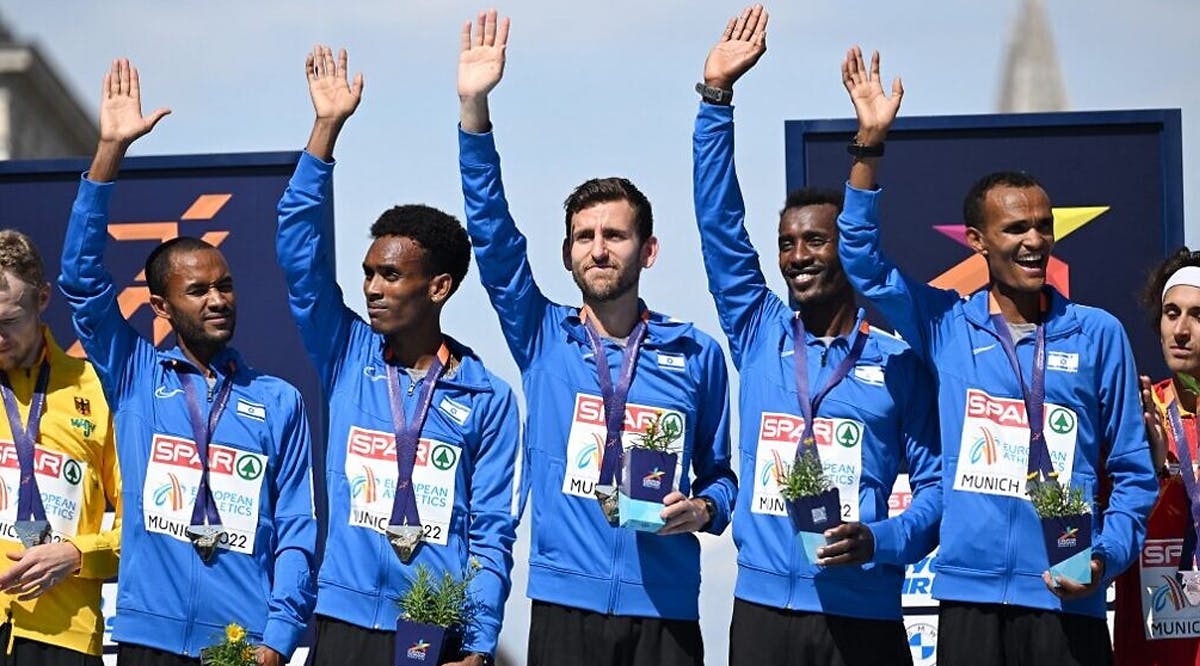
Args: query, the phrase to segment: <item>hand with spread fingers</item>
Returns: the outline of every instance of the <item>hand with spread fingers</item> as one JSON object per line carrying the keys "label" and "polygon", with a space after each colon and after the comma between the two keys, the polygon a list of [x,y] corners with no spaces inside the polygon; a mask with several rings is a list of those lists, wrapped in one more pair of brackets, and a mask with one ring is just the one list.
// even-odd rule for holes
{"label": "hand with spread fingers", "polygon": [[100,107],[100,138],[96,154],[88,173],[88,178],[96,182],[108,182],[115,178],[119,164],[129,146],[136,140],[152,131],[159,121],[171,112],[168,108],[158,108],[148,116],[142,115],[140,80],[138,70],[130,64],[129,59],[115,59],[103,80]]}
{"label": "hand with spread fingers", "polygon": [[507,17],[500,19],[495,9],[479,13],[475,25],[469,21],[464,24],[461,34],[460,51],[457,76],[457,89],[460,100],[460,123],[465,131],[475,133],[485,132],[491,129],[486,97],[502,79],[506,58],[506,50],[510,21]]}
{"label": "hand with spread fingers", "polygon": [[859,126],[857,139],[859,144],[866,146],[876,145],[883,142],[898,113],[904,92],[900,77],[893,79],[890,98],[883,90],[880,72],[880,57],[878,51],[873,53],[869,71],[865,66],[861,49],[856,45],[848,51],[841,68],[842,80],[854,106]]}
{"label": "hand with spread fingers", "polygon": [[325,161],[331,160],[335,143],[342,127],[346,121],[355,111],[361,101],[364,82],[362,73],[356,74],[352,82],[348,76],[348,52],[341,48],[335,61],[331,47],[317,44],[305,60],[305,70],[315,114],[314,126],[306,150],[311,154]]}
{"label": "hand with spread fingers", "polygon": [[827,531],[824,535],[829,544],[817,550],[819,559],[817,564],[821,566],[858,565],[870,562],[874,555],[875,544],[873,532],[862,522],[849,522]]}
{"label": "hand with spread fingers", "polygon": [[1161,472],[1165,467],[1167,463],[1168,448],[1166,432],[1161,413],[1154,400],[1152,384],[1148,376],[1142,375],[1139,379],[1143,416],[1155,471]]}
{"label": "hand with spread fingers", "polygon": [[81,553],[75,545],[66,541],[35,546],[19,552],[9,553],[8,557],[16,563],[0,577],[0,590],[17,597],[22,601],[32,600],[40,596],[68,577],[77,572],[81,564]]}
{"label": "hand with spread fingers", "polygon": [[731,90],[736,81],[757,63],[766,50],[766,30],[769,16],[763,6],[757,4],[746,8],[737,16],[729,20],[720,39],[709,52],[704,67],[704,81],[706,85],[725,90]]}

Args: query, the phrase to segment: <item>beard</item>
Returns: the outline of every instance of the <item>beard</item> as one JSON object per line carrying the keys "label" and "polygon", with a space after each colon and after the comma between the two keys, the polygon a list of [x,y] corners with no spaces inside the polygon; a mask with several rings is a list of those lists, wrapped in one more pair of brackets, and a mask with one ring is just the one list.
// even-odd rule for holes
{"label": "beard", "polygon": [[574,281],[587,301],[606,302],[615,300],[623,296],[637,286],[639,275],[639,270],[617,269],[615,279],[593,279],[589,281],[586,275],[586,270],[578,267],[573,267],[571,272]]}
{"label": "beard", "polygon": [[178,317],[172,318],[170,322],[178,340],[183,342],[189,349],[218,349],[226,345],[232,337],[236,324],[236,317],[232,309],[228,314],[230,321],[229,328],[212,331],[205,328],[202,321],[189,318]]}

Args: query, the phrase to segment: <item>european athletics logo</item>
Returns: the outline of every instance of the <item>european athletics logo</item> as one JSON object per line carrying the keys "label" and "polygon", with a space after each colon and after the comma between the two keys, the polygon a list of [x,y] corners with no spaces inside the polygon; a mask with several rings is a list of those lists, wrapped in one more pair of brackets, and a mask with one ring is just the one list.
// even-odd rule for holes
{"label": "european athletics logo", "polygon": [[1200,601],[1193,601],[1194,598],[1200,597],[1200,591],[1187,588],[1174,575],[1165,575],[1161,577],[1165,583],[1160,586],[1152,593],[1151,602],[1154,611],[1158,612],[1163,611],[1169,602],[1176,612],[1189,608],[1200,606]]}
{"label": "european athletics logo", "polygon": [[169,502],[172,511],[178,511],[182,509],[183,505],[183,497],[181,485],[177,477],[174,473],[168,473],[169,481],[156,489],[153,495],[153,500],[156,506],[163,506]]}
{"label": "european athletics logo", "polygon": [[578,455],[575,462],[577,469],[599,469],[600,465],[600,450],[604,443],[601,437],[597,434],[592,434],[595,443],[586,446]]}
{"label": "european athletics logo", "polygon": [[407,649],[407,658],[424,661],[431,644],[423,639],[419,639]]}
{"label": "european athletics logo", "polygon": [[665,473],[665,472],[656,467],[654,470],[644,476],[642,480],[642,486],[645,488],[654,489],[656,490],[661,488],[661,480]]}
{"label": "european athletics logo", "polygon": [[979,428],[983,436],[974,442],[970,452],[970,463],[978,463],[982,460],[987,465],[991,465],[995,464],[998,458],[998,449],[994,435],[986,428]]}
{"label": "european athletics logo", "polygon": [[378,496],[377,482],[373,471],[369,467],[363,466],[364,474],[353,479],[351,483],[352,497],[358,497],[363,494],[365,503],[374,503]]}

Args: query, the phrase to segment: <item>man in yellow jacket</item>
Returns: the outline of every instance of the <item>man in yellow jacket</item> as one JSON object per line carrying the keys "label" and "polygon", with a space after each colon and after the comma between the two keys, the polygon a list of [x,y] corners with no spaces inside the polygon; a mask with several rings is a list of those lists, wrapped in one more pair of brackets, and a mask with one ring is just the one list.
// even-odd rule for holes
{"label": "man in yellow jacket", "polygon": [[[28,237],[18,231],[0,230],[0,399],[0,519],[0,617],[6,621],[0,629],[0,666],[101,666],[103,619],[100,608],[102,582],[116,574],[119,554],[120,484],[110,416],[100,383],[90,363],[66,355],[40,320],[51,295],[40,256]],[[102,527],[107,502],[116,509],[116,523],[107,529]]]}

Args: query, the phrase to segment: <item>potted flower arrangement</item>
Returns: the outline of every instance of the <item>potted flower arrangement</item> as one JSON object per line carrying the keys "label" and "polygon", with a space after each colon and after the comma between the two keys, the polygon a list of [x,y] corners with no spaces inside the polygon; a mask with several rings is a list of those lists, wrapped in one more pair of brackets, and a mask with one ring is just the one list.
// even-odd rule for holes
{"label": "potted flower arrangement", "polygon": [[422,564],[417,565],[410,587],[399,599],[400,614],[397,620],[395,666],[419,664],[434,666],[452,657],[457,658],[464,631],[474,620],[476,604],[469,591],[469,586],[481,565],[473,559],[462,578],[457,579],[447,571],[439,577]]}
{"label": "potted flower arrangement", "polygon": [[666,524],[660,516],[663,498],[677,488],[676,472],[679,453],[673,450],[675,442],[682,436],[682,426],[678,416],[660,413],[645,429],[622,457],[621,480],[619,486],[618,513],[620,526],[640,531],[656,532]]}
{"label": "potted flower arrangement", "polygon": [[784,464],[777,454],[775,458],[776,480],[789,517],[802,542],[804,552],[809,562],[814,564],[818,561],[817,549],[828,544],[823,532],[841,524],[841,506],[839,489],[830,482],[826,475],[818,454],[813,450],[804,449],[791,466]]}
{"label": "potted flower arrangement", "polygon": [[258,666],[254,648],[247,640],[247,633],[245,629],[236,623],[231,623],[225,627],[223,639],[219,643],[200,650],[200,661],[203,666]]}
{"label": "potted flower arrangement", "polygon": [[1055,480],[1045,481],[1031,481],[1027,485],[1027,493],[1037,514],[1041,520],[1043,536],[1052,576],[1065,578],[1083,584],[1091,583],[1091,542],[1092,520],[1090,504],[1083,489],[1076,487],[1068,488]]}

